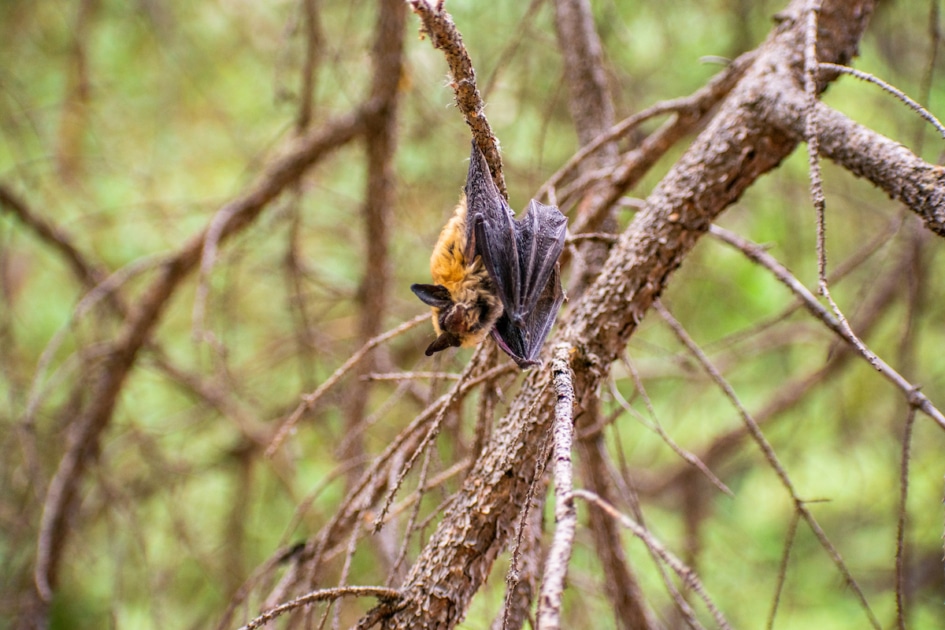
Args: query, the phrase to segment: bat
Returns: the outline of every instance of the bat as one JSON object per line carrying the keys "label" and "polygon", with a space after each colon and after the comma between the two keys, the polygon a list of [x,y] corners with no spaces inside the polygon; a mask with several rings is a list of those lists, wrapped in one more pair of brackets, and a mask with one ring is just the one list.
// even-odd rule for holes
{"label": "bat", "polygon": [[451,347],[471,347],[479,344],[489,335],[523,370],[539,363],[538,356],[564,299],[558,262],[566,238],[567,219],[557,208],[531,200],[522,219],[518,220],[495,186],[484,157],[473,140],[464,195],[440,235],[430,260],[433,284],[414,284],[410,288],[424,303],[432,307],[432,321],[437,337],[426,350],[427,356]]}

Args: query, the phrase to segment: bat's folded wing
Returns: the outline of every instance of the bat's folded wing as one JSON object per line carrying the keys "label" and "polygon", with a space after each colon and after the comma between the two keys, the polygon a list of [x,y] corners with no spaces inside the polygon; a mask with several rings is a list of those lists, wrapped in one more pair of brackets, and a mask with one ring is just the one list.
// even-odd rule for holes
{"label": "bat's folded wing", "polygon": [[480,256],[495,285],[504,310],[492,333],[498,345],[522,367],[536,364],[538,355],[555,319],[564,298],[557,264],[564,247],[567,219],[557,208],[531,200],[522,220],[516,220],[511,210],[494,185],[484,158],[474,143],[466,185],[468,245],[471,257]]}

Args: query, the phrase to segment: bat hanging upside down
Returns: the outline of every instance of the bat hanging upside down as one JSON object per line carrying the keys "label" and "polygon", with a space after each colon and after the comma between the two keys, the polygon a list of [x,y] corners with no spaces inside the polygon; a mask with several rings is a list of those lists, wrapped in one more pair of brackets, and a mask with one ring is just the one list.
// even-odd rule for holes
{"label": "bat hanging upside down", "polygon": [[531,200],[522,220],[518,220],[495,186],[482,153],[473,141],[464,197],[440,235],[431,257],[431,273],[435,284],[414,284],[410,288],[423,302],[432,307],[433,324],[437,337],[426,350],[427,356],[451,347],[469,347],[477,345],[488,335],[523,369],[538,364],[538,356],[563,300],[558,261],[564,247],[567,219],[557,208]]}

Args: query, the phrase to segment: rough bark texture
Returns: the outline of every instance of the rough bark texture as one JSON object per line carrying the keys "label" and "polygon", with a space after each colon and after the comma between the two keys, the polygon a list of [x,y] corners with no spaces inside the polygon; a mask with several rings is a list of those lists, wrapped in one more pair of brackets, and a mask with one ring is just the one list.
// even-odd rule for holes
{"label": "rough bark texture", "polygon": [[[577,400],[594,390],[676,268],[716,216],[737,199],[749,185],[793,151],[798,137],[770,123],[778,114],[779,101],[770,98],[773,90],[802,90],[804,1],[795,1],[781,16],[777,27],[759,51],[757,59],[717,112],[716,116],[648,198],[645,206],[621,237],[596,282],[573,305],[556,336],[576,349],[572,363]],[[449,628],[461,621],[471,598],[488,575],[496,557],[507,545],[534,471],[540,443],[554,419],[550,372],[543,369],[531,371],[507,415],[501,420],[483,454],[412,569],[405,584],[402,608],[382,620],[384,628]],[[820,14],[819,60],[846,63],[852,58],[874,4],[870,1],[852,2],[825,2]]]}

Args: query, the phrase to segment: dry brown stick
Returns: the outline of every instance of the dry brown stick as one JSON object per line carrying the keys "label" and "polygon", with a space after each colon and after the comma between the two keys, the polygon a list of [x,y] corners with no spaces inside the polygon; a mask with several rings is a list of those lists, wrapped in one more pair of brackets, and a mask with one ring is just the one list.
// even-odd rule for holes
{"label": "dry brown stick", "polygon": [[[363,527],[363,520],[359,519],[355,521],[354,526],[348,533],[348,542],[346,546],[342,570],[337,582],[337,587],[341,588],[345,588],[349,586],[347,583],[352,561],[357,548],[359,537]],[[330,612],[334,608],[334,616],[332,624],[332,630],[337,630],[339,623],[340,607],[334,607],[334,601],[330,600],[320,622],[316,627],[320,630],[323,628]],[[309,607],[306,611],[306,617],[310,619],[314,610]],[[315,627],[306,619],[305,627]]]}
{"label": "dry brown stick", "polygon": [[[835,374],[855,356],[852,347],[838,340],[828,353],[828,359],[825,365],[809,373],[789,381],[764,405],[753,415],[759,425],[765,424],[792,407],[814,388],[828,385],[831,377]],[[862,308],[863,316],[857,323],[857,327],[864,336],[880,322],[882,314],[887,311],[901,288],[901,276],[907,272],[908,262],[904,262],[897,267],[888,271],[872,299]],[[700,459],[710,465],[716,466],[723,462],[749,434],[745,426],[741,425],[716,438],[700,455]],[[684,483],[693,471],[688,465],[682,465],[673,472],[663,477],[656,483],[648,484],[644,489],[648,496],[659,496]],[[798,299],[798,305],[803,307],[803,303]]]}
{"label": "dry brown stick", "polygon": [[532,505],[530,510],[523,510],[523,517],[513,550],[514,573],[510,562],[510,569],[506,576],[506,593],[501,610],[492,621],[491,630],[522,630],[527,620],[532,628],[536,626],[531,612],[542,569],[542,530],[543,516],[542,510]]}
{"label": "dry brown stick", "polygon": [[[374,530],[375,534],[382,526],[388,510],[406,477],[412,469],[418,457],[430,447],[438,435],[448,411],[458,404],[460,400],[465,394],[467,390],[463,388],[464,382],[462,376],[447,396],[445,402],[434,417],[426,433],[398,475],[395,483],[391,489],[386,500],[374,522]],[[503,369],[503,365],[496,369]]]}
{"label": "dry brown stick", "polygon": [[370,373],[363,376],[362,379],[373,381],[389,381],[422,380],[458,380],[460,374],[448,372],[412,371],[412,372],[380,373]]}
{"label": "dry brown stick", "polygon": [[462,39],[449,13],[444,10],[442,0],[433,5],[427,0],[408,0],[410,7],[420,18],[423,24],[422,32],[430,36],[433,46],[443,52],[450,69],[452,78],[451,86],[454,91],[457,106],[471,130],[473,138],[486,159],[499,192],[507,200],[508,194],[504,178],[498,140],[494,135],[485,114],[485,105],[476,84],[476,73]]}
{"label": "dry brown stick", "polygon": [[[581,145],[587,145],[613,126],[614,110],[603,62],[602,46],[594,25],[594,20],[588,0],[555,0],[555,23],[559,46],[564,63],[565,79],[569,93],[569,110]],[[602,160],[613,158],[616,154],[616,146],[609,142],[603,146]]]}
{"label": "dry brown stick", "polygon": [[574,429],[572,416],[574,401],[574,393],[569,362],[570,349],[567,344],[559,344],[553,348],[551,365],[556,397],[554,427],[553,467],[555,487],[555,531],[546,561],[538,605],[538,627],[551,630],[561,628],[561,609],[565,578],[571,554],[577,523],[577,517],[572,495],[573,487],[573,471],[571,456]]}
{"label": "dry brown stick", "polygon": [[[612,127],[614,122],[614,109],[603,64],[602,48],[588,0],[555,0],[555,23],[559,49],[563,60],[565,79],[568,90],[568,103],[570,115],[575,127],[579,143],[584,146]],[[573,297],[579,297],[588,284],[596,277],[608,253],[608,246],[597,242],[586,242],[576,249],[580,253],[573,265],[567,292]],[[578,167],[582,175],[587,176],[589,172],[614,161],[618,152],[616,142],[606,143]],[[617,206],[610,206],[602,215],[599,225],[599,230],[612,233],[617,230]],[[593,198],[578,204],[575,213],[575,220],[581,220],[581,215],[596,204]],[[562,263],[567,264],[567,256]]]}
{"label": "dry brown stick", "polygon": [[302,553],[299,567],[295,567],[283,578],[282,582],[267,598],[271,606],[282,600],[287,592],[303,580],[303,564],[308,566],[310,574],[318,569],[324,555],[352,525],[355,519],[360,517],[365,505],[373,505],[380,497],[386,488],[386,484],[380,482],[390,467],[396,453],[413,452],[421,436],[420,431],[452,400],[458,402],[474,388],[516,368],[515,364],[510,362],[488,370],[484,367],[485,346],[480,346],[477,350],[452,389],[422,411],[409,425],[401,431],[381,454],[375,457],[356,485],[352,487],[332,518],[306,546]]}
{"label": "dry brown stick", "polygon": [[33,230],[40,238],[44,242],[50,245],[61,254],[74,273],[87,288],[97,285],[105,276],[105,271],[87,261],[85,257],[74,244],[71,238],[67,233],[34,212],[26,202],[17,194],[4,184],[0,183],[0,207],[5,207],[22,223]]}
{"label": "dry brown stick", "polygon": [[300,90],[299,110],[296,125],[297,130],[303,131],[309,127],[313,113],[313,101],[318,69],[324,46],[324,35],[320,18],[319,0],[302,0],[305,35],[305,56],[301,73],[302,84]]}
{"label": "dry brown stick", "polygon": [[905,546],[908,490],[909,484],[909,473],[910,453],[915,414],[915,407],[910,407],[907,414],[902,442],[900,469],[900,493],[898,506],[895,569],[896,619],[898,630],[905,630],[906,626],[905,567]]}
{"label": "dry brown stick", "polygon": [[[599,509],[592,507],[589,511],[588,520],[597,558],[603,570],[603,588],[610,600],[616,622],[623,630],[654,630],[660,626],[647,601],[635,572],[626,555],[619,524]],[[581,478],[586,488],[612,505],[617,499],[604,433],[600,430],[594,430],[588,435],[578,435],[578,448]],[[593,406],[589,411],[584,424],[602,425],[606,426],[610,423],[600,421],[599,399],[595,398],[590,401]]]}
{"label": "dry brown stick", "polygon": [[[550,455],[553,434],[546,434],[543,438],[535,464],[536,468],[531,485],[527,489],[520,514],[515,539],[511,546],[511,557],[509,567],[505,577],[506,591],[502,614],[502,630],[517,626],[531,610],[532,598],[539,582],[538,568],[542,565],[541,550],[541,522],[534,522],[535,517],[540,519],[547,493],[547,479],[545,472]],[[539,529],[533,532],[529,527]],[[526,582],[523,586],[523,572]],[[535,536],[534,540],[530,540],[529,536]]]}
{"label": "dry brown stick", "polygon": [[811,198],[816,213],[817,235],[818,287],[820,293],[831,307],[838,324],[843,328],[846,337],[875,368],[879,369],[878,359],[855,334],[845,316],[832,296],[827,279],[826,230],[826,200],[824,192],[819,160],[819,137],[816,117],[814,113],[819,91],[816,78],[818,64],[816,52],[817,30],[817,16],[820,10],[820,0],[809,0],[806,12],[806,19],[804,57],[804,93],[806,98],[805,119],[805,139],[807,148]]}
{"label": "dry brown stick", "polygon": [[853,76],[858,79],[876,85],[885,91],[894,96],[934,127],[945,140],[945,126],[932,114],[902,91],[895,87],[868,73],[846,66],[829,63],[818,63],[818,70],[827,70]]}
{"label": "dry brown stick", "polygon": [[[424,479],[412,493],[406,496],[397,503],[392,505],[387,514],[385,523],[391,520],[417,505],[420,500],[432,490],[440,489],[444,483],[457,476],[461,476],[468,467],[470,462],[466,458],[458,461],[445,470],[428,479]],[[413,530],[423,529],[420,525]]]}
{"label": "dry brown stick", "polygon": [[811,195],[817,219],[817,251],[819,287],[822,295],[828,296],[826,274],[825,215],[825,199],[819,163],[819,140],[816,120],[813,111],[819,92],[816,78],[817,57],[816,53],[817,15],[820,10],[820,0],[809,0],[806,8],[804,55],[804,92],[807,104],[805,115],[805,137],[807,148]]}
{"label": "dry brown stick", "polygon": [[[9,209],[14,216],[63,257],[81,284],[88,289],[73,310],[70,321],[61,328],[46,345],[40,357],[28,395],[23,420],[27,425],[31,423],[47,389],[42,382],[49,366],[64,342],[73,324],[85,316],[103,300],[117,316],[126,317],[130,309],[119,293],[119,289],[131,279],[167,262],[169,256],[159,255],[141,258],[110,274],[100,265],[93,264],[78,248],[66,231],[39,215],[20,197],[4,185],[0,183],[0,207]],[[194,394],[208,402],[222,413],[235,419],[246,436],[257,442],[261,434],[252,428],[247,414],[239,410],[237,405],[226,400],[221,392],[213,392],[202,383],[202,379],[172,364],[160,348],[149,341],[148,348],[154,355],[157,367],[172,380]]]}
{"label": "dry brown stick", "polygon": [[597,231],[606,209],[617,202],[629,188],[636,184],[655,162],[680,140],[703,124],[711,110],[728,94],[753,66],[758,53],[753,51],[742,55],[688,98],[681,100],[676,115],[647,137],[642,144],[622,157],[621,162],[607,179],[605,189],[592,209],[572,226],[572,232]]}
{"label": "dry brown stick", "polygon": [[621,356],[621,360],[630,373],[636,389],[642,398],[649,414],[650,422],[646,421],[640,414],[636,414],[630,405],[622,396],[612,380],[611,385],[612,395],[619,406],[635,417],[650,430],[655,432],[679,457],[699,471],[720,491],[731,497],[735,496],[731,490],[696,455],[681,447],[667,434],[659,420],[638,372],[625,353]]}
{"label": "dry brown stick", "polygon": [[[819,154],[831,160],[856,176],[865,178],[884,191],[893,199],[901,202],[922,219],[926,227],[939,236],[945,237],[945,167],[927,163],[900,143],[853,121],[841,113],[818,101],[813,106],[812,113],[816,122]],[[761,108],[770,118],[771,123],[797,139],[803,138],[806,132],[805,95],[795,87],[784,85],[774,85],[764,94]]]}
{"label": "dry brown stick", "polygon": [[[98,373],[93,376],[89,388],[88,405],[77,418],[65,452],[47,490],[37,541],[35,579],[38,596],[47,603],[51,599],[63,547],[68,535],[67,521],[86,467],[97,449],[100,436],[109,423],[119,394],[140,350],[161,318],[170,298],[199,262],[206,233],[200,233],[163,264],[158,276],[145,292],[133,316],[126,323],[111,347],[109,356]],[[333,120],[295,141],[284,155],[273,162],[247,192],[228,204],[233,218],[221,232],[221,239],[235,234],[253,221],[271,201],[315,163],[362,131],[365,117],[376,105],[369,103],[362,108]]]}
{"label": "dry brown stick", "polygon": [[324,589],[310,592],[291,601],[271,609],[255,618],[239,629],[242,630],[253,630],[291,610],[313,603],[321,601],[333,601],[342,597],[375,597],[383,601],[395,601],[400,595],[399,590],[376,586],[349,586],[347,587]]}
{"label": "dry brown stick", "polygon": [[800,513],[795,511],[793,515],[786,534],[784,548],[777,576],[777,580],[771,610],[768,617],[767,626],[768,630],[772,630],[786,579],[790,556],[796,536],[797,528],[800,521]]}
{"label": "dry brown stick", "polygon": [[[392,585],[399,582],[398,576],[400,572],[407,555],[410,540],[415,531],[420,510],[427,491],[430,487],[428,483],[428,472],[431,455],[431,450],[425,450],[418,481],[418,490],[405,500],[417,497],[404,529],[403,540],[401,547],[388,572],[387,584]],[[460,470],[468,465],[467,461],[462,461],[460,466],[454,466],[453,470]],[[388,512],[388,519],[395,517],[397,513],[396,508]]]}
{"label": "dry brown stick", "polygon": [[73,4],[77,12],[74,23],[69,26],[72,37],[66,71],[66,94],[62,100],[63,104],[57,136],[57,145],[55,153],[57,172],[64,181],[71,184],[76,183],[83,170],[83,151],[84,139],[87,132],[92,90],[95,81],[90,77],[89,50],[89,39],[94,32],[91,27],[101,4],[95,0],[82,0]]}

